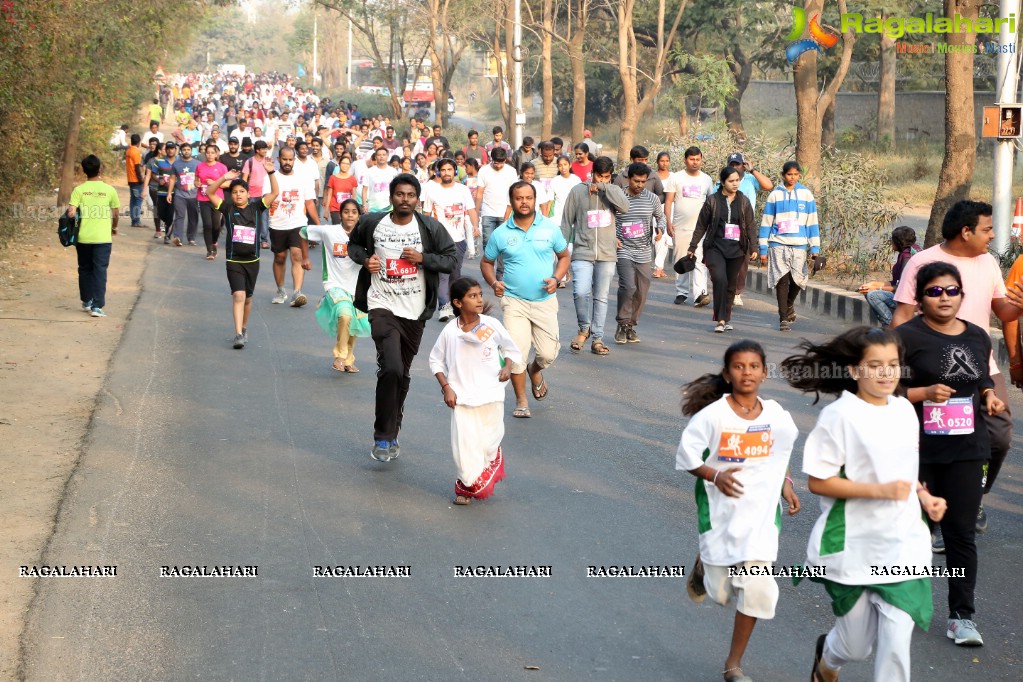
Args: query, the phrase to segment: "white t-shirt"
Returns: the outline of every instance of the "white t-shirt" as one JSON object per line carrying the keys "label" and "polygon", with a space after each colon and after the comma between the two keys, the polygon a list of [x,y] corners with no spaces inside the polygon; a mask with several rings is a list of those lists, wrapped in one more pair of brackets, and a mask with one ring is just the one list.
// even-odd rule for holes
{"label": "white t-shirt", "polygon": [[279,195],[270,208],[269,229],[286,230],[304,226],[308,223],[305,202],[316,198],[307,178],[300,174],[296,167],[289,176],[279,171],[276,174],[279,191]]}
{"label": "white t-shirt", "polygon": [[319,168],[315,160],[309,155],[303,163],[296,155],[293,173],[298,173],[305,177],[310,184],[309,190],[310,194],[317,195],[316,187],[319,177]]}
{"label": "white t-shirt", "polygon": [[155,132],[149,131],[147,130],[142,136],[143,144],[147,144],[149,139],[155,137],[159,140],[160,144],[164,142],[164,137],[163,133],[159,131]]}
{"label": "white t-shirt", "polygon": [[476,207],[470,189],[456,182],[450,187],[446,188],[437,182],[429,182],[424,186],[423,199],[423,209],[426,214],[434,217],[443,224],[454,242],[464,241],[473,233],[469,211]]}
{"label": "white t-shirt", "polygon": [[683,432],[676,456],[676,470],[692,471],[704,463],[717,470],[741,467],[733,476],[743,484],[743,495],[737,498],[726,496],[708,481],[699,478],[695,482],[701,559],[708,565],[730,566],[746,561],[776,561],[781,511],[779,501],[791,453],[798,431],[790,414],[774,400],[760,400],[763,410],[755,420],[748,420],[738,416],[730,406],[725,396],[693,415]]}
{"label": "white t-shirt", "polygon": [[448,323],[441,332],[429,356],[430,373],[444,372],[456,396],[456,404],[475,407],[504,400],[508,383],[498,381],[502,356],[506,362],[522,363],[521,353],[500,321],[488,315],[480,315],[479,323],[469,332],[462,332],[458,317]]}
{"label": "white t-shirt", "polygon": [[374,252],[381,262],[381,269],[372,275],[367,297],[368,309],[387,309],[397,317],[417,321],[423,314],[426,304],[426,290],[425,275],[421,265],[411,264],[400,257],[404,249],[410,247],[422,253],[423,247],[418,222],[415,218],[407,225],[402,226],[396,225],[389,214],[380,221],[374,232]]}
{"label": "white t-shirt", "polygon": [[354,296],[361,266],[353,262],[348,255],[348,247],[349,237],[342,225],[308,225],[303,231],[308,240],[322,243],[321,255],[323,263],[322,274],[324,290],[328,291],[333,288],[340,288],[346,291],[350,296]]}
{"label": "white t-shirt", "polygon": [[499,172],[494,170],[492,165],[488,164],[479,169],[477,176],[477,188],[482,188],[482,195],[481,216],[503,218],[507,209],[510,205],[509,196],[509,189],[518,179],[516,172],[507,162]]}
{"label": "white t-shirt", "polygon": [[366,205],[367,211],[381,211],[390,208],[390,198],[389,189],[391,180],[399,173],[390,165],[383,168],[375,165],[366,169],[360,179],[360,197],[364,186],[368,191]]}
{"label": "white t-shirt", "polygon": [[708,174],[700,171],[697,177],[690,176],[685,170],[671,174],[664,185],[664,193],[675,192],[671,215],[673,227],[676,231],[685,232],[694,230],[700,212],[707,198],[711,194],[714,183]]}
{"label": "white t-shirt", "polygon": [[554,203],[553,214],[551,218],[554,222],[560,226],[563,214],[564,206],[571,188],[580,183],[581,179],[576,174],[571,174],[566,178],[559,175],[549,180],[550,186],[550,190],[554,197]]}
{"label": "white t-shirt", "polygon": [[[871,575],[871,566],[928,567],[932,560],[929,532],[916,494],[910,493],[907,500],[846,499],[820,498],[821,514],[812,529],[807,549],[807,565],[825,567],[827,580],[849,585],[864,585],[900,582],[909,579],[904,575]],[[848,392],[844,392],[839,398],[822,410],[804,446],[803,472],[820,480],[840,475],[843,470],[847,480],[868,483],[884,483],[897,480],[917,483],[919,464],[919,425],[913,405],[906,398],[891,396],[886,406],[875,406]]]}
{"label": "white t-shirt", "polygon": [[540,180],[533,180],[531,183],[535,190],[536,191],[535,206],[538,210],[541,205],[546,203],[552,199],[545,186],[544,181]]}

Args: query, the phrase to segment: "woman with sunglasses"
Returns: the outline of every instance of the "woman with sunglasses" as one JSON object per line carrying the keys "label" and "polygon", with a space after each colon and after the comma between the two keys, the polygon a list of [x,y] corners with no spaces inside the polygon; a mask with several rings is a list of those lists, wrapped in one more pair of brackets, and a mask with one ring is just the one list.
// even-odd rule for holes
{"label": "woman with sunglasses", "polygon": [[[1003,412],[1006,406],[995,394],[988,362],[992,349],[990,337],[981,327],[958,318],[964,295],[960,272],[953,264],[937,261],[922,266],[916,274],[916,296],[922,314],[894,329],[905,345],[905,364],[909,374],[902,379],[909,401],[914,404],[920,424],[920,477],[932,494],[947,499],[947,510],[940,524],[949,572],[947,636],[961,646],[981,646],[983,642],[974,622],[974,592],[977,576],[976,521],[983,491],[984,467],[991,454],[985,418]],[[932,546],[937,544],[936,532],[932,537]]]}

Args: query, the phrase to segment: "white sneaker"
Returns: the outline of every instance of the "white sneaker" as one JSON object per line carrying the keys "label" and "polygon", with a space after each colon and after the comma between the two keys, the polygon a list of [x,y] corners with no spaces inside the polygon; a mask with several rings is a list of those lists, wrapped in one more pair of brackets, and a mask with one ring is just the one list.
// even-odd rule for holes
{"label": "white sneaker", "polygon": [[740,295],[735,295],[733,301],[733,306],[739,307],[743,307],[744,305],[743,301]]}
{"label": "white sneaker", "polygon": [[287,301],[288,297],[287,292],[282,288],[278,288],[276,293],[272,300],[272,304],[281,304]]}
{"label": "white sneaker", "polygon": [[968,619],[957,619],[948,619],[947,632],[947,637],[954,640],[956,645],[965,646],[982,646],[984,642],[973,621]]}
{"label": "white sneaker", "polygon": [[452,306],[449,304],[441,307],[439,311],[439,321],[444,322],[451,320],[454,316]]}
{"label": "white sneaker", "polygon": [[301,307],[307,304],[307,299],[305,295],[300,291],[296,291],[291,298],[290,303],[290,307]]}

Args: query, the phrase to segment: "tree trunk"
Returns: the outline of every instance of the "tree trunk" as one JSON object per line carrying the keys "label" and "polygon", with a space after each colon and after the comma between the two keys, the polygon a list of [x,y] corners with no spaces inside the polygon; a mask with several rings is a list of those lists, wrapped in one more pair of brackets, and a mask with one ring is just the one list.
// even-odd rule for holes
{"label": "tree trunk", "polygon": [[895,40],[885,33],[881,33],[880,40],[878,105],[876,142],[879,149],[883,151],[893,151],[895,147],[895,103],[896,81],[896,57]]}
{"label": "tree trunk", "polygon": [[61,162],[60,182],[57,198],[57,208],[66,210],[75,181],[75,170],[78,165],[78,150],[84,97],[80,92],[75,94],[70,107],[68,122],[68,127],[65,139]]}
{"label": "tree trunk", "polygon": [[[974,58],[971,52],[949,51],[945,56],[946,95],[945,102],[945,151],[939,175],[937,188],[928,223],[924,247],[931,246],[942,241],[941,224],[948,209],[957,201],[969,198],[976,153],[976,141],[973,80]],[[944,0],[945,17],[953,17],[956,12],[967,20],[976,19],[979,13],[980,0]],[[976,33],[964,33],[950,33],[945,37],[949,45],[975,45]]]}
{"label": "tree trunk", "polygon": [[679,116],[678,119],[679,133],[680,137],[684,137],[688,134],[689,124],[689,120],[687,110],[686,108],[688,103],[685,97],[680,104]]}
{"label": "tree trunk", "polygon": [[817,52],[809,51],[802,54],[794,63],[793,76],[797,115],[796,146],[796,158],[808,178],[816,176],[821,156],[821,128],[818,124],[817,113],[818,82],[817,77]]}
{"label": "tree trunk", "polygon": [[585,71],[585,63],[583,53],[583,31],[579,30],[570,43],[569,56],[571,66],[573,85],[572,125],[571,130],[572,142],[577,144],[583,140],[583,132],[585,128],[585,122],[587,102],[587,83]]}
{"label": "tree trunk", "polygon": [[636,42],[632,24],[633,16],[634,0],[621,0],[618,6],[618,47],[619,53],[618,68],[623,90],[623,104],[620,125],[620,133],[617,154],[617,162],[622,165],[629,157],[629,152],[634,142],[638,118],[638,89],[636,63]]}
{"label": "tree trunk", "polygon": [[741,108],[741,99],[750,81],[752,73],[752,65],[740,48],[736,47],[732,53],[733,59],[730,64],[732,73],[736,83],[736,90],[734,95],[726,100],[724,112],[725,118],[728,128],[740,141],[744,142],[747,138],[742,121]]}
{"label": "tree trunk", "polygon": [[504,31],[506,61],[504,71],[507,90],[501,95],[507,97],[507,112],[505,116],[505,133],[507,138],[514,138],[514,121],[516,112],[513,105],[517,84],[515,75],[514,48],[514,29],[515,19],[513,2],[506,2],[505,22]]}
{"label": "tree trunk", "polygon": [[825,109],[822,119],[821,132],[821,144],[823,148],[830,151],[834,150],[836,146],[835,127],[835,112],[836,100],[832,99],[830,103]]}
{"label": "tree trunk", "polygon": [[553,0],[543,0],[542,13],[542,19],[543,27],[541,52],[542,68],[542,123],[541,138],[546,141],[551,137],[553,125],[553,76],[552,59],[553,39],[552,34],[554,13]]}

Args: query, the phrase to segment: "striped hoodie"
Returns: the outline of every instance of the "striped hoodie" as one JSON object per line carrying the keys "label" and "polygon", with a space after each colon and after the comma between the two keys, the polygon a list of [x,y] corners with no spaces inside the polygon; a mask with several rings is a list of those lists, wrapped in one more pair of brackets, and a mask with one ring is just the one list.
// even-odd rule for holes
{"label": "striped hoodie", "polygon": [[782,185],[778,185],[770,192],[764,207],[759,236],[759,255],[766,255],[770,245],[777,245],[809,247],[810,254],[818,254],[820,250],[820,236],[815,199],[812,193],[806,186],[797,182],[793,190],[789,191]]}

